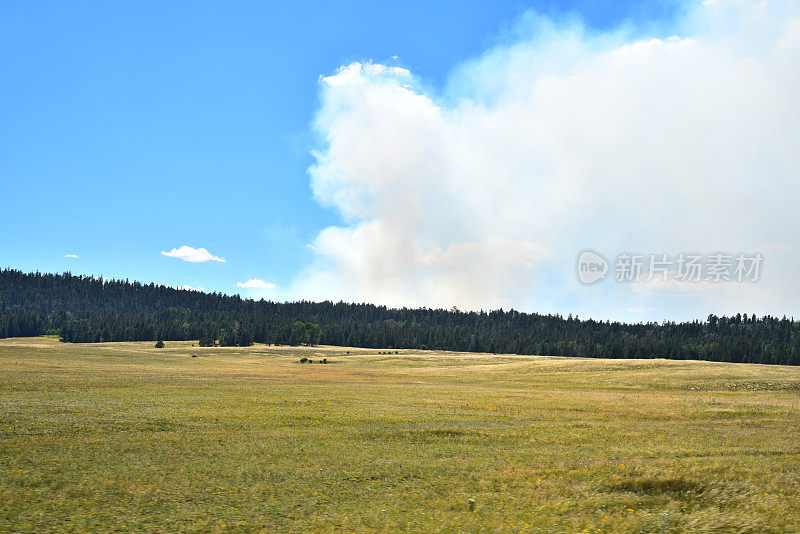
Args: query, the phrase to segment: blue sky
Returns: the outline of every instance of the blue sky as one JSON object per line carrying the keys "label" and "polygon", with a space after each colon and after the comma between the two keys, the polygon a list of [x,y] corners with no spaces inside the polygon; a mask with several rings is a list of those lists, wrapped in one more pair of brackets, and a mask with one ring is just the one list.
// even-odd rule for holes
{"label": "blue sky", "polygon": [[[0,222],[6,230],[0,238],[3,265],[27,270],[64,271],[197,286],[230,293],[234,282],[255,277],[286,284],[308,258],[306,245],[321,228],[337,222],[337,214],[321,207],[311,196],[306,172],[314,139],[308,128],[317,106],[317,79],[356,59],[388,60],[395,55],[431,84],[442,84],[454,64],[478,54],[502,35],[526,9],[583,15],[591,24],[606,27],[624,19],[645,20],[671,16],[671,11],[655,4],[627,6],[623,3],[485,2],[143,2],[125,5],[90,2],[19,2],[3,2],[0,19],[0,117],[0,175],[3,184],[0,199]],[[190,264],[161,257],[160,252],[184,245],[203,247],[228,260],[226,264]],[[64,258],[67,253],[79,254],[80,260]]]}
{"label": "blue sky", "polygon": [[[580,20],[586,35],[598,35],[625,26],[625,39],[670,36],[685,10],[680,4],[657,2],[290,2],[140,2],[129,4],[89,2],[14,2],[0,6],[0,185],[1,265],[25,270],[66,271],[197,287],[233,293],[237,283],[256,278],[277,285],[276,289],[242,294],[275,298],[318,297],[319,291],[304,293],[302,274],[320,263],[311,246],[325,228],[351,225],[345,209],[313,189],[308,169],[317,161],[311,150],[326,151],[325,132],[312,124],[329,109],[320,76],[333,76],[341,66],[374,63],[407,68],[420,92],[458,94],[463,67],[495,50],[509,50],[520,38],[521,22],[534,11],[557,24]],[[510,303],[524,308],[557,311],[580,303],[567,293]],[[184,245],[206,249],[226,262],[187,262],[161,254]],[[370,293],[342,291],[341,299],[370,298]],[[336,284],[335,278],[322,276],[314,282]],[[324,296],[338,296],[333,286]]]}

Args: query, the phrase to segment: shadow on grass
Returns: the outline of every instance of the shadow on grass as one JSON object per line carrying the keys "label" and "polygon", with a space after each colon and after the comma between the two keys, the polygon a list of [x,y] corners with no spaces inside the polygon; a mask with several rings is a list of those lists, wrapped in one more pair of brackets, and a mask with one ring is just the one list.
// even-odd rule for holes
{"label": "shadow on grass", "polygon": [[622,492],[629,492],[644,495],[676,495],[688,493],[693,493],[697,494],[701,493],[706,489],[702,484],[682,478],[639,478],[627,480],[609,487],[609,491]]}

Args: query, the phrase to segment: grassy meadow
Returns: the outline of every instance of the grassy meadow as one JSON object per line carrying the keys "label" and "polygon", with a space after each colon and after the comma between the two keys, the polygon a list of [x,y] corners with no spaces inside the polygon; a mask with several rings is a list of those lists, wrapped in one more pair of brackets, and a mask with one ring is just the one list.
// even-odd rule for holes
{"label": "grassy meadow", "polygon": [[[605,360],[409,351],[381,355],[378,350],[309,347],[199,348],[188,342],[169,342],[159,351],[152,343],[62,344],[53,338],[0,339],[0,531],[5,532],[560,532],[743,533],[800,532],[800,368],[667,360]],[[327,365],[298,363],[301,357],[329,360]]]}

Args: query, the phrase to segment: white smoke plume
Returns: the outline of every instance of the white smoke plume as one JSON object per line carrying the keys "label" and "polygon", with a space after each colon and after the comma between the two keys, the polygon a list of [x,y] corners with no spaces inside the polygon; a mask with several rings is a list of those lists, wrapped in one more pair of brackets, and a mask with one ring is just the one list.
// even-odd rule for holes
{"label": "white smoke plume", "polygon": [[[351,63],[320,80],[321,104],[314,125],[321,142],[309,174],[316,199],[341,213],[342,224],[322,230],[312,244],[316,261],[296,279],[294,289],[305,296],[401,305],[569,312],[625,318],[631,309],[662,318],[742,311],[788,313],[800,299],[797,202],[800,178],[800,3],[707,2],[689,7],[676,35],[664,38],[634,37],[624,31],[595,35],[574,22],[563,25],[530,15],[520,22],[522,37],[454,68],[446,88],[426,88],[409,69],[374,63]],[[600,289],[586,289],[575,280],[575,254],[587,247],[608,252],[750,252],[777,242],[780,252],[766,256],[762,282],[745,290],[728,283],[680,299],[606,281]]]}

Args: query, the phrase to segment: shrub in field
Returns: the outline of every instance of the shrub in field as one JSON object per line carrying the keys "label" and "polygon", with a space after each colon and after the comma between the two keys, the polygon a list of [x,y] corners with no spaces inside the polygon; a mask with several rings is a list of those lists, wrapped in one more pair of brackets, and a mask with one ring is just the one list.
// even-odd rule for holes
{"label": "shrub in field", "polygon": [[162,340],[158,340],[155,345],[155,348],[160,349],[165,347],[164,343]]}

